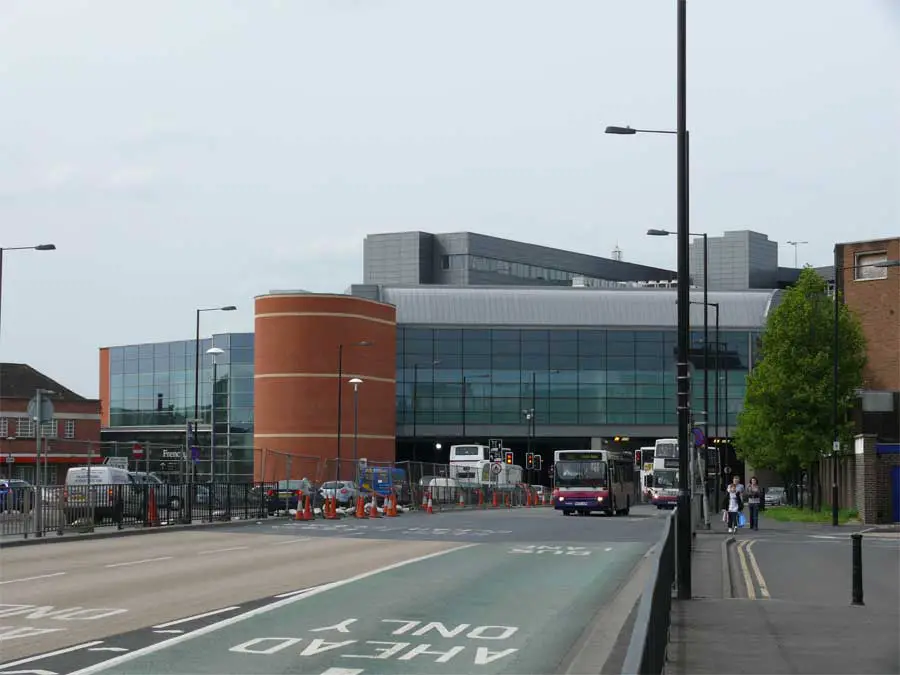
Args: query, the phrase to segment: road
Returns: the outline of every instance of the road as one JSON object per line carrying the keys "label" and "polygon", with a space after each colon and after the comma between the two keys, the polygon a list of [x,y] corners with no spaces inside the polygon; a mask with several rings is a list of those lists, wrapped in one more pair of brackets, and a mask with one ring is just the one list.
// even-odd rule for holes
{"label": "road", "polygon": [[546,508],[406,515],[378,520],[302,523],[261,521],[210,532],[179,532],[101,541],[68,542],[0,551],[2,565],[0,618],[1,674],[31,669],[54,673],[290,673],[344,675],[371,673],[469,673],[597,672],[612,652],[620,630],[639,595],[648,566],[640,563],[660,535],[666,513],[637,507],[629,517],[565,517]]}

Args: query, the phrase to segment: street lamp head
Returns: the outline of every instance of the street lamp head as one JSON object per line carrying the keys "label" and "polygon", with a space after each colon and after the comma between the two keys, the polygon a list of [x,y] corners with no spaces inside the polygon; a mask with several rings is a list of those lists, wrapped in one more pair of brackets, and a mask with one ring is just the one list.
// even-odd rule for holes
{"label": "street lamp head", "polygon": [[222,311],[234,311],[237,309],[236,306],[230,305],[228,306],[224,306],[219,309]]}
{"label": "street lamp head", "polygon": [[56,250],[56,246],[53,244],[44,244],[40,245],[34,246],[34,250],[39,251],[47,251]]}
{"label": "street lamp head", "polygon": [[369,340],[362,340],[357,342],[352,346],[365,347],[371,346],[375,343]]}
{"label": "street lamp head", "polygon": [[434,446],[436,450],[440,450],[442,449],[442,445],[440,442],[436,442]]}
{"label": "street lamp head", "polygon": [[216,347],[211,347],[205,352],[208,354],[215,356],[217,356],[221,354],[224,354],[224,350],[220,348]]}
{"label": "street lamp head", "polygon": [[605,130],[605,134],[628,135],[634,135],[638,131],[630,127],[614,126],[607,126]]}
{"label": "street lamp head", "polygon": [[659,229],[648,229],[646,234],[649,236],[668,236],[673,233],[667,230]]}
{"label": "street lamp head", "polygon": [[363,383],[362,379],[358,377],[354,377],[349,380],[349,384],[354,384],[352,385],[356,386]]}
{"label": "street lamp head", "polygon": [[885,268],[900,267],[900,260],[886,260],[871,264],[872,267],[881,268]]}

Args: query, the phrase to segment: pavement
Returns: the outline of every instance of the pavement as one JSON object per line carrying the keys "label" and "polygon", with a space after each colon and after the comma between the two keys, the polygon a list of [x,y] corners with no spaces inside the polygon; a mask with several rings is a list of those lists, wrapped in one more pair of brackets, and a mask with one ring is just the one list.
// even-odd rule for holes
{"label": "pavement", "polygon": [[27,672],[49,675],[102,673],[274,673],[361,675],[365,673],[590,673],[619,672],[636,603],[649,573],[648,551],[659,539],[667,512],[636,506],[629,517],[565,517],[549,509],[466,511],[428,515],[419,513],[367,521],[235,523],[210,531],[162,532],[154,536],[66,542],[0,550],[0,646],[3,654],[0,675]]}
{"label": "pavement", "polygon": [[[696,536],[692,573],[693,601],[673,601],[672,625],[666,673],[716,673],[842,673],[873,674],[900,673],[900,539],[892,532],[877,532],[859,525],[838,527],[771,521],[762,516],[759,531],[741,530],[734,536],[728,535],[721,521],[712,523],[713,531]],[[864,606],[851,606],[851,533],[863,531],[863,568]]]}

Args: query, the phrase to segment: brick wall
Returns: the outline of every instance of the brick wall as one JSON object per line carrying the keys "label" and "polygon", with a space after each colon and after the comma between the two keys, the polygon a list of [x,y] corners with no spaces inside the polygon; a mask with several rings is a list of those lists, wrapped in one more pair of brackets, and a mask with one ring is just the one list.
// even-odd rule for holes
{"label": "brick wall", "polygon": [[872,435],[856,435],[855,440],[855,474],[856,478],[855,501],[860,520],[866,524],[876,523],[876,515],[878,510],[876,498],[877,492],[877,471],[878,458],[875,452],[876,437]]}
{"label": "brick wall", "polygon": [[900,455],[896,454],[877,454],[875,508],[875,520],[872,522],[881,524],[892,522],[891,493],[891,487],[890,476],[892,467],[900,466]]}
{"label": "brick wall", "polygon": [[[859,317],[867,342],[868,361],[864,373],[864,388],[873,390],[900,391],[900,266],[879,270],[887,275],[886,279],[856,280],[857,276],[865,270],[853,270],[853,266],[858,264],[858,256],[865,253],[886,252],[887,260],[900,260],[900,238],[841,244],[836,245],[836,256],[838,264],[845,269],[839,279],[845,303]],[[864,272],[871,274],[875,269],[869,268]]]}

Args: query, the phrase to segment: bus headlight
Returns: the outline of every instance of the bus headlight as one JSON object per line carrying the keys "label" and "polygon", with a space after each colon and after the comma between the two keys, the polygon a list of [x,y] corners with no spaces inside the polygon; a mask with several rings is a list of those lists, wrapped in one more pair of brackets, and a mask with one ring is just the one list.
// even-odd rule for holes
{"label": "bus headlight", "polygon": [[557,498],[560,503],[564,502],[564,497],[561,496]]}
{"label": "bus headlight", "polygon": [[604,497],[600,496],[599,498],[598,496],[598,502],[602,503],[604,501]]}

